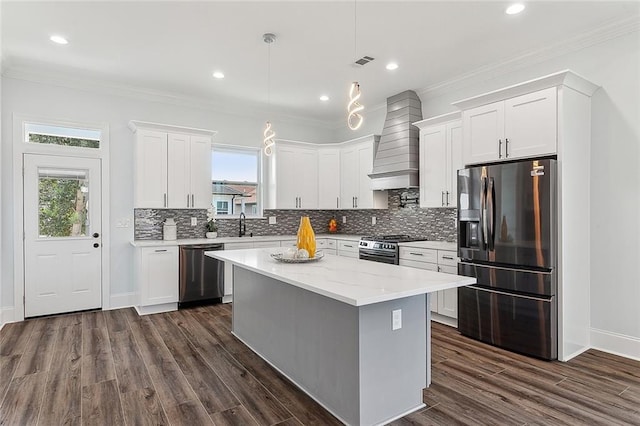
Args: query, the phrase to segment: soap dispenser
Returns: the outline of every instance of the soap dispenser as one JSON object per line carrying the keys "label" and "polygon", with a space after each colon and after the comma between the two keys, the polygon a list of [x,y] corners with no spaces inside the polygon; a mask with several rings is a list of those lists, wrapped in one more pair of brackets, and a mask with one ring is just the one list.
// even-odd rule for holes
{"label": "soap dispenser", "polygon": [[174,219],[172,218],[167,218],[164,223],[163,226],[163,239],[166,240],[176,240],[177,238],[177,225]]}

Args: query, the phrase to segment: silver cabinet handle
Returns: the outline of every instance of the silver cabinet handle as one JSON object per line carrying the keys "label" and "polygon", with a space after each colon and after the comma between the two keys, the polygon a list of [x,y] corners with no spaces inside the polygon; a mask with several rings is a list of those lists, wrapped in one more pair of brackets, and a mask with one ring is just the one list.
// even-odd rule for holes
{"label": "silver cabinet handle", "polygon": [[336,208],[339,208],[339,197],[336,197]]}
{"label": "silver cabinet handle", "polygon": [[499,158],[502,158],[501,147],[502,149],[502,141],[503,140],[499,139]]}
{"label": "silver cabinet handle", "polygon": [[191,194],[191,207],[195,207],[194,198],[194,194]]}
{"label": "silver cabinet handle", "polygon": [[164,193],[164,207],[165,207],[169,206],[167,204],[167,193]]}
{"label": "silver cabinet handle", "polygon": [[505,138],[505,158],[508,158],[509,157],[508,146],[509,142],[508,138]]}
{"label": "silver cabinet handle", "polygon": [[444,200],[444,196],[445,192],[443,191],[441,191],[441,206],[444,206],[445,204]]}
{"label": "silver cabinet handle", "polygon": [[448,207],[450,203],[449,200],[449,191],[446,191],[446,204]]}
{"label": "silver cabinet handle", "polygon": [[190,207],[190,198],[188,193],[187,196],[187,207]]}
{"label": "silver cabinet handle", "polygon": [[411,252],[408,254],[413,255],[420,256],[424,256],[424,254],[422,253]]}
{"label": "silver cabinet handle", "polygon": [[443,259],[454,260],[453,257],[447,256],[442,256]]}
{"label": "silver cabinet handle", "polygon": [[302,207],[301,198],[300,196],[299,198],[299,207],[301,208]]}
{"label": "silver cabinet handle", "polygon": [[155,252],[166,252],[169,250],[165,249],[159,249],[155,250]]}
{"label": "silver cabinet handle", "polygon": [[343,247],[353,248],[353,246],[352,245],[344,244],[343,243]]}
{"label": "silver cabinet handle", "polygon": [[355,207],[358,208],[358,198],[356,195],[355,200]]}
{"label": "silver cabinet handle", "polygon": [[439,266],[437,266],[437,272],[441,272],[441,267]]}

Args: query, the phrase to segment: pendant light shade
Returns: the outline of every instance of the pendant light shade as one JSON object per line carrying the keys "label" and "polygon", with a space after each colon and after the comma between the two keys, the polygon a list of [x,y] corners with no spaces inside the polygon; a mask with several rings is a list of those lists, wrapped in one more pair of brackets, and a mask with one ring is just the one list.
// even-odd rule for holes
{"label": "pendant light shade", "polygon": [[[272,123],[267,119],[263,133],[263,151],[266,156],[270,156],[273,152],[273,146],[275,143],[275,133],[272,129]],[[265,33],[263,36],[263,41],[268,44],[268,57],[267,78],[268,106],[270,110],[270,54],[271,44],[276,41],[276,36],[271,33]]]}

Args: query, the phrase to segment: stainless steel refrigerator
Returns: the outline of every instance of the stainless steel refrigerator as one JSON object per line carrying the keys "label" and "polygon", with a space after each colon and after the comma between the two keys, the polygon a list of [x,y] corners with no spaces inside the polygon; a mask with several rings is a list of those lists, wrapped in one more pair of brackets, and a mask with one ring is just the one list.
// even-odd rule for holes
{"label": "stainless steel refrigerator", "polygon": [[544,359],[557,359],[557,205],[556,159],[539,159],[471,167],[458,171],[458,243],[460,260],[458,274],[477,278],[477,285],[458,288],[458,329],[464,335],[506,349]]}

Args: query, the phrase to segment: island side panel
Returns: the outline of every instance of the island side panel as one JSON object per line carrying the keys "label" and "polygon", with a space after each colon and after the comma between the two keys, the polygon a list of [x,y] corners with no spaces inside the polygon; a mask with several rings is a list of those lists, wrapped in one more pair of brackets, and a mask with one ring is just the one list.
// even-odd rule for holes
{"label": "island side panel", "polygon": [[[359,313],[360,358],[361,424],[381,424],[424,406],[422,395],[423,390],[427,385],[427,307],[425,294],[391,301],[362,306]],[[401,328],[392,331],[392,314],[394,310],[401,310]]]}
{"label": "island side panel", "polygon": [[344,422],[355,425],[362,424],[359,417],[359,397],[358,308],[299,288],[234,265],[233,333],[259,355],[276,367],[321,404]]}

